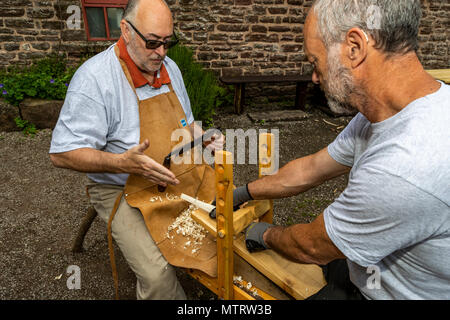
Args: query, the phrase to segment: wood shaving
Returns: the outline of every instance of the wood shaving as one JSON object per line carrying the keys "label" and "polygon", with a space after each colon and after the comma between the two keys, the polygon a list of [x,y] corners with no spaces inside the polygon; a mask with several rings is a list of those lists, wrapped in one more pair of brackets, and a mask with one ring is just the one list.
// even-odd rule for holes
{"label": "wood shaving", "polygon": [[193,254],[198,253],[203,240],[208,232],[205,228],[193,220],[191,216],[192,211],[198,209],[195,205],[190,205],[187,209],[182,212],[168,228],[166,235],[168,239],[172,239],[175,237],[169,233],[173,232],[188,238],[184,245],[183,244],[183,249],[192,248],[191,253]]}
{"label": "wood shaving", "polygon": [[339,125],[335,124],[325,120],[326,119],[322,119],[324,122],[330,125],[337,127],[339,127]]}
{"label": "wood shaving", "polygon": [[259,297],[259,295],[257,289],[253,287],[253,285],[249,282],[244,281],[241,276],[233,276],[233,283],[242,289],[246,289],[249,292],[255,297]]}

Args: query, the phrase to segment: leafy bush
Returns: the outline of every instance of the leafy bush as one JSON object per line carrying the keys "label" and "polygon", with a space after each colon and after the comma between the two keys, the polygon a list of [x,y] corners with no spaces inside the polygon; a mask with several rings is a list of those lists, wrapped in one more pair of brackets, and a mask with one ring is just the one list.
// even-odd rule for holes
{"label": "leafy bush", "polygon": [[191,49],[181,45],[177,45],[169,50],[168,56],[176,62],[182,73],[187,92],[190,99],[192,111],[195,119],[203,122],[209,127],[212,123],[212,117],[215,113],[215,109],[220,106],[229,101],[229,92],[227,89],[220,86],[217,78],[212,71],[204,69],[203,66],[194,60],[193,53]]}
{"label": "leafy bush", "polygon": [[30,136],[34,137],[38,130],[36,128],[34,124],[30,123],[26,120],[21,119],[20,117],[17,117],[14,119],[17,127],[20,128],[25,136]]}
{"label": "leafy bush", "polygon": [[60,56],[52,55],[40,60],[36,60],[30,67],[12,67],[5,71],[0,73],[0,96],[10,103],[17,106],[20,102],[26,98],[37,98],[53,100],[63,100],[66,94],[68,85],[76,69],[75,67],[68,67],[65,59]]}
{"label": "leafy bush", "polygon": [[[20,102],[26,98],[37,98],[53,100],[63,100],[66,94],[68,85],[78,66],[74,67],[69,67],[66,60],[62,57],[57,55],[52,55],[40,60],[36,60],[30,67],[12,67],[5,72],[0,72],[0,97],[2,97],[11,104],[18,106]],[[213,72],[204,69],[202,65],[196,62],[194,59],[192,50],[182,45],[178,45],[170,49],[168,54],[177,64],[182,72],[188,95],[190,99],[194,118],[203,122],[207,126],[212,125],[212,117],[216,108],[230,101],[229,89],[220,86],[217,78]]]}

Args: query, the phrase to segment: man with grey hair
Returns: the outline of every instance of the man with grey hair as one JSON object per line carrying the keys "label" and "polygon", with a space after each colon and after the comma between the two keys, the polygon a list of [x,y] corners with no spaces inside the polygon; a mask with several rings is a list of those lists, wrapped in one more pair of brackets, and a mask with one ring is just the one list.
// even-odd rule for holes
{"label": "man with grey hair", "polygon": [[421,7],[419,0],[316,0],[307,18],[304,30],[306,56],[314,66],[312,80],[324,90],[332,108],[356,108],[359,112],[331,145],[315,154],[289,162],[275,174],[250,183],[235,196],[238,202],[254,199],[273,199],[295,196],[342,174],[350,173],[347,187],[340,196],[311,223],[284,227],[261,223],[251,224],[246,231],[246,243],[250,251],[272,249],[297,262],[323,265],[328,285],[310,299],[450,299],[450,190],[449,186],[450,176],[450,86],[435,80],[424,70],[416,54]]}
{"label": "man with grey hair", "polygon": [[[156,187],[174,188],[189,176],[192,183],[202,183],[199,179],[186,172],[181,177],[162,165],[162,160],[170,152],[173,145],[171,135],[174,130],[181,130],[191,136],[196,129],[189,100],[181,73],[175,62],[166,56],[168,49],[178,42],[174,34],[172,14],[164,0],[130,0],[120,25],[122,34],[118,42],[103,52],[90,59],[78,69],[72,80],[57,124],[53,132],[50,154],[51,160],[55,166],[88,173],[88,191],[91,203],[100,216],[108,225],[111,260],[113,263],[112,237],[114,239],[137,278],[136,293],[138,299],[187,299],[184,291],[177,279],[175,269],[169,264],[150,234],[140,206],[128,199],[128,187],[141,188],[133,193],[133,198],[144,192],[158,192]],[[148,196],[144,195],[147,208],[153,209]],[[211,144],[213,149],[221,147],[221,140]],[[173,165],[172,170],[184,167]],[[168,210],[162,210],[167,215]]]}

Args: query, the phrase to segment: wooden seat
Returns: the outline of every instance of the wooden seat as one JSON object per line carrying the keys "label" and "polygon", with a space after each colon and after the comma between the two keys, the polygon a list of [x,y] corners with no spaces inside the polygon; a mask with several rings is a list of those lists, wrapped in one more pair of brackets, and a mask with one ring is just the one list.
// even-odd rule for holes
{"label": "wooden seat", "polygon": [[[316,293],[326,285],[322,270],[318,265],[302,264],[291,262],[272,250],[253,253],[248,252],[245,243],[245,237],[242,231],[253,221],[257,220],[272,223],[273,207],[273,201],[269,200],[250,201],[239,209],[233,212],[233,179],[232,154],[225,151],[218,151],[215,156],[217,215],[216,219],[211,219],[208,212],[201,209],[194,210],[191,214],[192,218],[202,225],[215,237],[217,244],[217,277],[214,278],[199,270],[183,269],[189,274],[221,298],[234,300],[247,299],[304,299]],[[273,134],[261,133],[259,141],[259,176],[267,175],[273,171],[272,165],[274,156],[273,147]],[[90,207],[87,214],[84,218],[72,248],[72,252],[81,252],[84,238],[97,214],[94,208]],[[243,276],[243,280],[236,284],[233,277]],[[258,296],[254,296],[255,291],[247,291],[249,284],[256,290]]]}
{"label": "wooden seat", "polygon": [[248,83],[272,83],[276,84],[281,83],[290,83],[288,82],[296,83],[296,89],[295,108],[298,109],[305,110],[305,103],[307,84],[312,81],[312,75],[251,75],[245,76],[226,76],[220,77],[220,81],[225,84],[235,86],[234,106],[236,114],[240,114],[244,111],[245,95],[245,85]]}
{"label": "wooden seat", "polygon": [[[257,281],[252,283],[258,288],[278,299],[285,299],[290,296],[295,299],[302,300],[316,293],[326,285],[322,270],[319,266],[310,264],[300,264],[288,260],[272,250],[266,250],[261,252],[249,253],[245,244],[245,237],[242,232],[251,221],[262,217],[271,207],[269,200],[263,200],[259,201],[252,201],[242,208],[233,213],[233,226],[234,230],[233,251],[252,267],[246,268],[241,265],[235,266],[234,274],[246,273],[251,278],[252,272],[261,274],[270,281],[277,285],[281,290],[276,289],[268,284],[267,280],[259,278],[253,278],[245,279],[248,281]],[[208,213],[203,210],[199,209],[192,212],[193,219],[202,225],[213,235],[217,238],[216,220],[210,218]],[[209,282],[213,281],[209,278]]]}
{"label": "wooden seat", "polygon": [[98,215],[96,210],[95,210],[93,206],[89,206],[87,213],[84,217],[81,224],[77,234],[73,242],[72,248],[72,252],[77,253],[79,253],[83,251],[83,243],[86,235],[93,222],[97,216]]}

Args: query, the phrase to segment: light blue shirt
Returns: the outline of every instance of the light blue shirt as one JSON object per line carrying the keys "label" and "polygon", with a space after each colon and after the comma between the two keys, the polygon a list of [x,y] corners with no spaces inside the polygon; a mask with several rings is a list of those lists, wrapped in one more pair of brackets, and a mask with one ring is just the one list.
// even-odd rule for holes
{"label": "light blue shirt", "polygon": [[442,84],[440,90],[413,102],[397,114],[383,122],[372,124],[362,114],[358,114],[328,148],[329,155],[343,165],[351,167],[348,186],[336,201],[324,211],[325,226],[329,237],[348,259],[351,280],[368,299],[450,299],[450,117],[450,86]]}
{"label": "light blue shirt", "polygon": [[[122,153],[139,144],[140,136],[139,110],[136,96],[123,71],[119,61],[114,51],[114,45],[86,61],[76,72],[71,81],[57,124],[53,131],[50,153],[61,153],[83,148],[90,148],[117,154]],[[191,124],[194,120],[189,99],[181,73],[174,61],[167,56],[163,62],[171,79],[171,83],[185,113],[187,123]],[[129,174],[94,173],[88,174],[89,178],[99,183],[119,185],[124,185]],[[148,85],[136,89],[139,100],[144,100],[170,91],[167,84],[158,89]]]}

